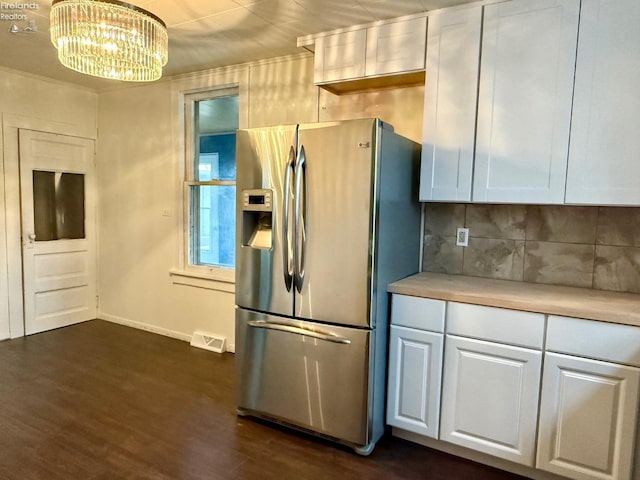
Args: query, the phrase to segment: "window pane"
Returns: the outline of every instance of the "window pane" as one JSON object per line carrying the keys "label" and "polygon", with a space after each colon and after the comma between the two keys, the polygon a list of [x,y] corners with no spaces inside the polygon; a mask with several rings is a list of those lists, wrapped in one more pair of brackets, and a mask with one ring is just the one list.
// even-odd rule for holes
{"label": "window pane", "polygon": [[85,238],[84,225],[85,221],[84,200],[84,174],[79,174],[42,171],[33,170],[33,191],[34,225],[36,241],[46,241],[64,239],[76,239]]}
{"label": "window pane", "polygon": [[213,179],[228,180],[235,180],[235,133],[239,125],[239,109],[237,96],[229,96],[197,101],[195,107],[196,136],[195,140],[197,152],[194,159],[195,164],[194,173],[197,181],[208,181]]}
{"label": "window pane", "polygon": [[190,194],[192,207],[191,211],[192,239],[191,246],[192,263],[196,264],[226,267],[235,267],[235,186],[206,186],[192,186]]}
{"label": "window pane", "polygon": [[235,180],[236,176],[235,156],[236,138],[236,133],[230,134],[208,135],[201,136],[199,142],[200,154],[197,163],[197,169],[198,181],[206,181],[215,179],[220,180]]}

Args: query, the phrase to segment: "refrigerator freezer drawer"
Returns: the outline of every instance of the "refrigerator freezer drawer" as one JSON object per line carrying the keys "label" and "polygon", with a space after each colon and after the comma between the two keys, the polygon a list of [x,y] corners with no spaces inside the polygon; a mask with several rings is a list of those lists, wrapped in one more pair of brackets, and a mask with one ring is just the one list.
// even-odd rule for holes
{"label": "refrigerator freezer drawer", "polygon": [[370,443],[369,414],[369,360],[373,331],[333,326],[291,319],[249,311],[238,308],[236,312],[236,367],[239,380],[237,387],[238,407],[240,413],[247,413],[268,418],[318,433],[352,445],[366,445]]}

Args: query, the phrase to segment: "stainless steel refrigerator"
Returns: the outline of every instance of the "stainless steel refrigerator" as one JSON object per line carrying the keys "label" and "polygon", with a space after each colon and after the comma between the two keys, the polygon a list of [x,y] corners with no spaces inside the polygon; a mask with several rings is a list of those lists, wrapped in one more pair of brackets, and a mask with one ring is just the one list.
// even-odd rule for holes
{"label": "stainless steel refrigerator", "polygon": [[416,185],[419,145],[393,132],[393,128],[376,118],[241,130],[237,131],[236,340],[237,404],[239,414],[256,416],[301,429],[353,447],[359,454],[368,455],[384,431],[384,413],[388,333],[388,284],[419,270],[420,213]]}

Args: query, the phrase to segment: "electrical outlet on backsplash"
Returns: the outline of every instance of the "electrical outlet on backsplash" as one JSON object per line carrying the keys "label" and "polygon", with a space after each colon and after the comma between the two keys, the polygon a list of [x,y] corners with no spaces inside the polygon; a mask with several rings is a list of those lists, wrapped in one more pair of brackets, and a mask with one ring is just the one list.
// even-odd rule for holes
{"label": "electrical outlet on backsplash", "polygon": [[[624,292],[640,293],[640,207],[618,207],[431,203],[424,204],[424,236],[423,271],[465,275],[537,283],[563,285]],[[469,230],[468,247],[456,246],[457,231],[462,225]]]}

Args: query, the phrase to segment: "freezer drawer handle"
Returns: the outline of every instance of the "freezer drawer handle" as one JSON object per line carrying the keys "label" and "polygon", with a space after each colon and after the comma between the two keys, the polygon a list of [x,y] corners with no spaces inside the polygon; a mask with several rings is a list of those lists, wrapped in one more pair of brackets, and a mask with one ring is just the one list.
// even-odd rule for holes
{"label": "freezer drawer handle", "polygon": [[335,343],[344,344],[350,344],[351,340],[332,333],[323,333],[283,323],[270,322],[263,320],[253,320],[247,322],[250,327],[263,328],[282,331],[311,337]]}

